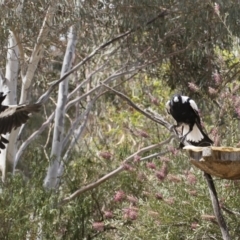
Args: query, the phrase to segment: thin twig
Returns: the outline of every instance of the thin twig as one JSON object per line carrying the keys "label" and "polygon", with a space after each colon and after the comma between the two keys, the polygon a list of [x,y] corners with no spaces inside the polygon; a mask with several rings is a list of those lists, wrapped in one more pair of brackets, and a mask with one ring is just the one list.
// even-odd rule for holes
{"label": "thin twig", "polygon": [[140,161],[144,161],[157,157],[163,156],[167,154],[168,152],[169,154],[169,150],[167,150],[167,151],[155,153],[147,156],[140,159]]}
{"label": "thin twig", "polygon": [[53,112],[48,118],[37,131],[36,131],[30,136],[29,137],[26,141],[24,141],[18,150],[18,151],[15,157],[14,165],[15,165],[14,169],[15,169],[18,162],[23,152],[26,148],[36,137],[40,135],[51,122],[53,119],[55,115],[55,112]]}
{"label": "thin twig", "polygon": [[238,212],[231,210],[230,209],[223,206],[222,209],[228,213],[239,217],[240,216],[240,212]]}

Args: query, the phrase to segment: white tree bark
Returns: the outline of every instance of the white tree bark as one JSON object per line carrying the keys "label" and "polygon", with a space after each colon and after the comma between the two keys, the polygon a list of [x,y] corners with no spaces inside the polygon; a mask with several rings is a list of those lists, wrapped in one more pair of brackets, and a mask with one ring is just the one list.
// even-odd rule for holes
{"label": "white tree bark", "polygon": [[20,100],[20,104],[22,104],[26,102],[30,86],[31,86],[32,80],[38,65],[40,59],[41,59],[44,48],[43,43],[46,39],[48,36],[50,29],[51,24],[52,26],[52,20],[54,16],[54,14],[56,10],[56,2],[58,1],[52,1],[52,3],[49,7],[46,13],[45,20],[44,18],[43,24],[39,33],[39,35],[30,59],[29,65],[28,65],[26,73],[23,78],[22,81],[21,95]]}
{"label": "white tree bark", "polygon": [[[58,170],[58,174],[59,178],[58,179],[58,184],[60,181],[60,177],[62,176],[65,166],[69,159],[69,155],[71,151],[78,141],[82,136],[86,127],[88,119],[90,112],[92,109],[93,105],[96,101],[98,97],[96,97],[91,101],[89,102],[84,113],[82,113],[79,117],[79,119],[81,119],[82,124],[77,128],[75,132],[72,131],[76,128],[73,127],[71,130],[73,136],[69,146],[68,147],[66,152],[63,157],[63,162],[62,160]],[[63,146],[64,144],[64,140],[66,140],[67,139],[63,139]],[[77,118],[75,122],[79,122]]]}
{"label": "white tree bark", "polygon": [[[56,110],[55,115],[55,122],[53,136],[51,155],[51,160],[44,183],[44,186],[49,189],[53,189],[57,187],[58,177],[58,170],[60,166],[60,160],[62,152],[62,146],[64,130],[65,108],[67,102],[68,90],[68,77],[59,84],[58,98]],[[61,73],[61,77],[67,72],[71,69],[74,56],[75,49],[77,40],[77,35],[75,27],[71,27],[68,36],[68,42],[64,59]]]}
{"label": "white tree bark", "polygon": [[[54,15],[56,8],[57,1],[51,1],[50,6],[49,6],[47,11],[40,31],[35,45],[28,65],[24,62],[23,55],[24,57],[23,49],[21,52],[21,69],[22,83],[20,100],[20,104],[26,103],[31,84],[40,59],[41,59],[44,48],[43,44],[46,39],[48,36]],[[20,127],[12,132],[10,136],[9,141],[7,152],[7,157],[8,161],[12,162],[14,166],[13,172],[14,170],[15,172],[15,167],[16,165],[15,160],[17,149],[17,140],[19,133]],[[22,45],[18,42],[19,45],[22,49]],[[5,158],[6,160],[6,155]]]}
{"label": "white tree bark", "polygon": [[[7,105],[16,104],[17,100],[16,87],[17,89],[17,81],[19,64],[18,57],[19,52],[18,49],[17,42],[14,35],[12,31],[11,30],[8,39],[8,47],[7,56],[6,69],[4,85],[8,86],[8,87],[11,92],[8,94],[3,103]],[[6,162],[7,148],[8,150],[7,146],[6,149],[2,150],[0,156],[0,166],[2,173],[2,181],[5,181],[6,167],[7,160]],[[4,136],[5,138],[9,139],[9,134],[8,134]]]}

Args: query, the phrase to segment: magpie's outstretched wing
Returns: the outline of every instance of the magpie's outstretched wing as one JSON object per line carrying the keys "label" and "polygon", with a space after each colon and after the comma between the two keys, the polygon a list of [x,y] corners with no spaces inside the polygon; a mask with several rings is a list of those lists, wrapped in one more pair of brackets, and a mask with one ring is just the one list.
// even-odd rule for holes
{"label": "magpie's outstretched wing", "polygon": [[31,104],[33,105],[6,106],[2,105],[0,108],[0,134],[4,134],[9,133],[14,129],[18,128],[19,127],[26,122],[29,118],[30,114],[34,112],[38,112],[40,110],[41,104]]}

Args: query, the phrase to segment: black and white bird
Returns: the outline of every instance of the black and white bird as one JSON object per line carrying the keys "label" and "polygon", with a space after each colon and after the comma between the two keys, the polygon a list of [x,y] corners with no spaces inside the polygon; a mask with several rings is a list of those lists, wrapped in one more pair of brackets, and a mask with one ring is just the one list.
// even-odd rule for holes
{"label": "black and white bird", "polygon": [[7,144],[8,140],[1,135],[4,134],[9,133],[14,129],[16,129],[21,126],[21,125],[26,123],[29,118],[30,114],[34,112],[38,112],[40,110],[41,104],[19,105],[12,105],[6,106],[8,105],[2,105],[2,103],[6,97],[9,92],[9,89],[5,89],[0,92],[0,149],[5,149],[5,144]]}
{"label": "black and white bird", "polygon": [[213,144],[213,142],[207,135],[203,130],[200,119],[199,112],[197,105],[194,100],[186,96],[181,96],[183,95],[175,94],[166,104],[166,108],[168,113],[172,115],[172,117],[176,120],[177,124],[177,125],[173,127],[178,127],[182,126],[182,139],[180,144],[180,148],[188,144],[196,146],[209,146]]}

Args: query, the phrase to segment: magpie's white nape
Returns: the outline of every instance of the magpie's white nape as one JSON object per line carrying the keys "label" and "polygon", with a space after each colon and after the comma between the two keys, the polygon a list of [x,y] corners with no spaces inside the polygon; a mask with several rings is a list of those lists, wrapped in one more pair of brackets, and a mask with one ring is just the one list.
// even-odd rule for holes
{"label": "magpie's white nape", "polygon": [[190,98],[186,96],[183,96],[179,94],[175,94],[166,104],[166,109],[169,114],[175,119],[177,123],[178,124],[173,127],[182,127],[182,137],[180,145],[181,148],[186,145],[191,144],[189,145],[200,146],[209,146],[213,144],[213,142],[203,130],[200,119],[199,112],[196,102]]}

